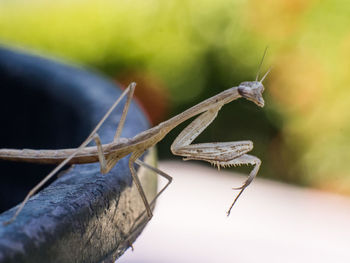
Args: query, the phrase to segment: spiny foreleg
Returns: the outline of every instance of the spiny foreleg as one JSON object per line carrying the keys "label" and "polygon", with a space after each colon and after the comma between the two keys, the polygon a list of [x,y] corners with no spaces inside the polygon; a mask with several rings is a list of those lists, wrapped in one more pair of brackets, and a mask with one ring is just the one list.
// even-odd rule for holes
{"label": "spiny foreleg", "polygon": [[214,120],[221,107],[220,105],[203,113],[187,126],[178,136],[173,143],[171,147],[173,154],[183,156],[185,160],[199,160],[206,161],[218,167],[226,167],[242,165],[254,165],[254,167],[245,183],[241,187],[233,189],[239,189],[241,190],[235,199],[226,214],[229,215],[232,208],[244,190],[256,176],[260,166],[261,162],[258,158],[251,155],[245,154],[253,149],[253,143],[249,141],[209,143],[191,144],[196,137]]}
{"label": "spiny foreleg", "polygon": [[254,179],[256,176],[259,170],[261,163],[260,159],[254,156],[246,154],[243,155],[238,157],[231,160],[227,162],[224,162],[217,164],[225,167],[226,166],[248,165],[254,165],[254,168],[253,168],[244,184],[240,187],[236,188],[232,188],[235,190],[241,190],[234,200],[227,212],[227,216],[229,216],[232,208],[242,193],[249,185]]}

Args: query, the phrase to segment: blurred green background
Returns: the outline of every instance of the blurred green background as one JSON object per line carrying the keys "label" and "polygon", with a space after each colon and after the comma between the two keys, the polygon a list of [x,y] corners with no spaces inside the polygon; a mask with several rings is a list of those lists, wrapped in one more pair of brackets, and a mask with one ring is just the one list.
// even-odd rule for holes
{"label": "blurred green background", "polygon": [[[125,86],[131,81],[138,82],[136,95],[148,112],[153,123],[156,124],[203,100],[243,81],[254,80],[265,47],[270,46],[262,68],[263,73],[272,65],[272,70],[265,83],[266,106],[262,109],[247,101],[239,100],[225,106],[211,126],[198,138],[198,142],[228,141],[249,139],[254,142],[255,148],[252,153],[263,160],[260,176],[336,192],[350,194],[349,154],[350,138],[350,86],[350,5],[348,0],[203,0],[199,1],[191,0],[110,0],[38,1],[13,0],[0,2],[0,43],[27,48],[102,71]],[[172,158],[169,149],[171,142],[184,126],[180,126],[160,143],[158,148],[160,158]]]}

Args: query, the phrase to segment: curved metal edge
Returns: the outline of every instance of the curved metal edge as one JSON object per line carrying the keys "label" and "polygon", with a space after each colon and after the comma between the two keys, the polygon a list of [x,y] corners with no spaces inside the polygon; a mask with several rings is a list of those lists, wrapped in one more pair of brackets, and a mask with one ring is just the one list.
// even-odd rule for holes
{"label": "curved metal edge", "polygon": [[[135,237],[141,232],[143,227],[138,227],[135,233],[130,232],[135,220],[144,210],[144,206],[132,182],[128,164],[128,158],[124,158],[107,175],[101,175],[98,163],[74,166],[52,184],[30,199],[17,219],[11,224],[5,227],[0,225],[0,262],[97,262],[118,257],[128,248]],[[38,78],[43,84],[31,88],[40,89],[49,85],[50,89],[44,90],[74,105],[78,99],[87,107],[75,109],[84,112],[94,126],[120,94],[113,83],[95,73],[36,56],[25,54],[0,47],[0,70],[5,71],[14,78],[20,78],[23,82]],[[122,137],[131,137],[148,128],[148,122],[138,107],[132,102],[123,132]],[[106,122],[99,132],[103,143],[111,142],[122,110],[118,110]],[[140,179],[148,195],[153,197],[156,193],[156,176],[142,173]],[[14,213],[16,207],[0,215],[0,222],[8,220]],[[143,220],[136,225],[144,224]]]}

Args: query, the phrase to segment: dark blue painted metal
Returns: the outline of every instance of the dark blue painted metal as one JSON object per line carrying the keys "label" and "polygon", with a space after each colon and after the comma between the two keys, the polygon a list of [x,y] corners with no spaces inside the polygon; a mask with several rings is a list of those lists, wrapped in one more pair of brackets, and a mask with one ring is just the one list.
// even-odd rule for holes
{"label": "dark blue painted metal", "polygon": [[[76,165],[49,186],[45,188],[27,203],[20,215],[13,223],[5,227],[0,225],[0,262],[99,262],[109,255],[120,256],[129,245],[122,242],[125,238],[124,228],[134,222],[127,222],[127,214],[132,208],[119,206],[118,201],[122,192],[132,184],[126,158],[120,161],[108,175],[101,175],[98,164]],[[95,72],[35,55],[0,47],[0,119],[1,127],[0,148],[55,148],[76,147],[81,143],[121,93],[114,83]],[[28,164],[0,162],[0,187],[1,209],[7,209],[6,205],[17,203],[25,196],[27,190],[40,181],[38,174],[45,175],[50,167],[42,168]],[[122,137],[131,137],[148,128],[149,124],[137,105],[132,102],[123,132]],[[99,132],[103,143],[108,143],[113,139],[123,104],[109,118]],[[0,222],[7,220],[13,215],[15,207],[0,215]],[[117,214],[123,218],[107,218]],[[125,212],[120,213],[124,208]]]}

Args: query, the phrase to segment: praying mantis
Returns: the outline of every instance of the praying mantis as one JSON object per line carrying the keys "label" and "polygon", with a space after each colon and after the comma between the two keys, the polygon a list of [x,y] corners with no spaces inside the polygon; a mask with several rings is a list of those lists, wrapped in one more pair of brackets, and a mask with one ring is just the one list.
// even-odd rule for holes
{"label": "praying mantis", "polygon": [[[254,165],[247,179],[242,186],[234,189],[240,191],[227,211],[228,216],[239,197],[257,175],[261,162],[259,158],[248,154],[253,148],[253,143],[249,141],[224,142],[191,144],[199,134],[203,132],[212,122],[216,117],[222,106],[239,98],[244,98],[253,102],[260,107],[264,107],[264,100],[262,96],[264,89],[263,83],[270,70],[265,73],[260,81],[258,81],[258,73],[255,81],[241,82],[239,86],[230,88],[222,92],[155,126],[138,134],[132,138],[120,138],[121,134],[136,84],[132,82],[115,102],[82,144],[77,148],[57,150],[34,150],[0,149],[0,159],[4,160],[40,163],[60,164],[29,192],[9,221],[2,223],[5,225],[13,222],[20,213],[24,206],[31,196],[63,167],[67,164],[78,164],[99,162],[101,173],[106,174],[112,169],[119,160],[130,154],[129,163],[130,172],[145,207],[149,220],[153,216],[151,207],[162,192],[168,187],[172,180],[171,176],[160,170],[145,163],[139,159],[145,151],[159,142],[173,129],[183,122],[199,114],[177,137],[170,147],[172,154],[181,156],[186,160],[199,160],[208,162],[219,167],[243,165]],[[153,200],[149,203],[136,173],[134,163],[151,170],[169,180],[166,184],[157,194]],[[119,124],[112,142],[103,145],[97,132],[109,115],[125,96],[127,97]],[[93,139],[97,146],[87,146]]]}

